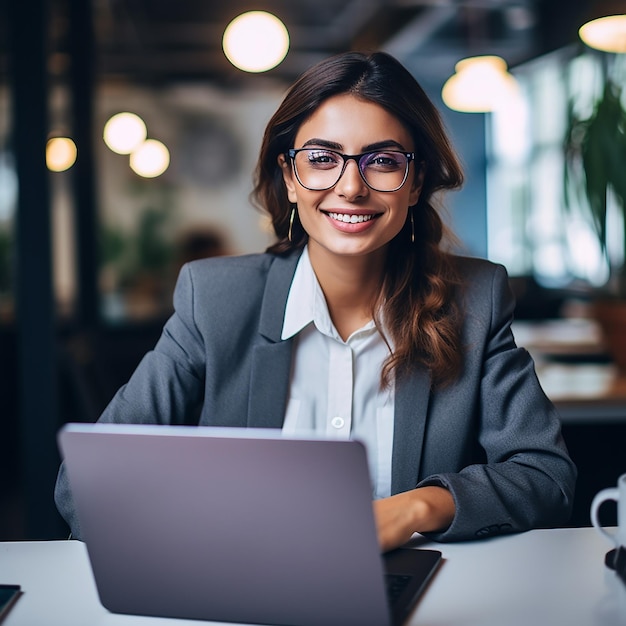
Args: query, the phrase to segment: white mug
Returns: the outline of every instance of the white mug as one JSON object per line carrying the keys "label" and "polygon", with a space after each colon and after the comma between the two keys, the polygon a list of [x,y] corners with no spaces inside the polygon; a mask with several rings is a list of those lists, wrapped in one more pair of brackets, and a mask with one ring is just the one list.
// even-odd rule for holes
{"label": "white mug", "polygon": [[[604,489],[597,493],[593,499],[590,512],[592,525],[613,544],[617,547],[622,546],[626,547],[626,473],[618,477],[617,487]],[[611,533],[606,531],[600,524],[598,518],[599,509],[603,503],[610,500],[617,502],[617,519],[618,527],[616,532]]]}

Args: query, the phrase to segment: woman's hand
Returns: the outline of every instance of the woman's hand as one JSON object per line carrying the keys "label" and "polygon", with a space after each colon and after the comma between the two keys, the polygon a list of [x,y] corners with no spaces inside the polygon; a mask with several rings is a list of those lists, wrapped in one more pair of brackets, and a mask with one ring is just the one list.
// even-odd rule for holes
{"label": "woman's hand", "polygon": [[373,502],[375,519],[380,547],[383,553],[398,547],[407,542],[415,532],[429,532],[445,530],[453,520],[455,512],[455,505],[451,493],[443,487],[431,486],[426,486],[385,498]]}

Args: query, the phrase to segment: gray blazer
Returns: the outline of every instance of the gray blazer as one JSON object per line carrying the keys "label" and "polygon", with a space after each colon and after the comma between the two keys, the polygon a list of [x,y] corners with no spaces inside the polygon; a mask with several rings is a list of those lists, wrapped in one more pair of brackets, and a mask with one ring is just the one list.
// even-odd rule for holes
{"label": "gray blazer", "polygon": [[[423,367],[396,380],[395,417],[392,470],[392,493],[398,493],[423,485],[443,485],[451,491],[456,503],[456,517],[447,531],[431,536],[440,541],[460,540],[565,523],[571,511],[576,471],[563,442],[555,409],[540,388],[529,352],[516,346],[511,330],[514,303],[503,267],[482,260],[458,257],[464,287],[461,291],[465,363],[461,377],[449,387],[432,391],[429,372]],[[208,259],[187,264],[181,271],[174,295],[175,314],[169,319],[154,350],[147,353],[126,385],[120,388],[99,421],[281,428],[285,416],[293,342],[280,340],[286,300],[299,255],[285,257],[261,254]],[[81,535],[63,466],[58,477],[55,497],[58,508],[77,539]]]}

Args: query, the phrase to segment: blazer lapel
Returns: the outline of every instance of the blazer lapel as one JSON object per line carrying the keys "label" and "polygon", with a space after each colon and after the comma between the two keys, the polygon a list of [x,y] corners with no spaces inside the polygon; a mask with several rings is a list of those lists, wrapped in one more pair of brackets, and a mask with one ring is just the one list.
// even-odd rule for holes
{"label": "blazer lapel", "polygon": [[265,428],[282,428],[285,414],[290,376],[292,341],[290,340],[274,344],[262,346],[258,346],[254,349],[250,385],[251,390],[248,408],[248,427]]}
{"label": "blazer lapel", "polygon": [[297,263],[301,252],[285,257],[276,257],[268,273],[260,314],[259,329],[259,344],[253,349],[248,410],[248,427],[282,428],[287,402],[291,366],[292,340],[282,341],[281,335],[287,298]]}
{"label": "blazer lapel", "polygon": [[415,488],[418,482],[430,392],[431,380],[429,372],[424,368],[420,368],[408,374],[398,376],[396,383],[393,451],[392,470],[392,495]]}

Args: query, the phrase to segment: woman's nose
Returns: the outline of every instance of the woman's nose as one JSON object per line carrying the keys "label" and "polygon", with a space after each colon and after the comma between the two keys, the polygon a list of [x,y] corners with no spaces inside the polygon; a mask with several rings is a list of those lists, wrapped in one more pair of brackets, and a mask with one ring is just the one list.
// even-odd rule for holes
{"label": "woman's nose", "polygon": [[357,162],[349,159],[342,174],[335,186],[335,192],[340,196],[349,200],[353,200],[367,195],[369,189],[362,177]]}

